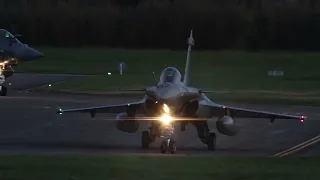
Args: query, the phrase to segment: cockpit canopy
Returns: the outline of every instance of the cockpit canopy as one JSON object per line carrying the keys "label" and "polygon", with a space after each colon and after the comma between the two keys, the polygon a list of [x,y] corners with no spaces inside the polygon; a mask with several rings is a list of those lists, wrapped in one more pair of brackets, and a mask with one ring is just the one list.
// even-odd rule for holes
{"label": "cockpit canopy", "polygon": [[1,37],[10,38],[14,38],[14,37],[11,33],[4,29],[0,29],[0,33]]}
{"label": "cockpit canopy", "polygon": [[0,29],[0,49],[5,50],[10,46],[15,43],[20,43],[20,41],[14,36],[9,32],[8,31],[4,29]]}
{"label": "cockpit canopy", "polygon": [[180,73],[176,68],[172,67],[168,67],[164,69],[161,74],[160,79],[160,83],[173,83],[173,84],[181,82],[181,75]]}

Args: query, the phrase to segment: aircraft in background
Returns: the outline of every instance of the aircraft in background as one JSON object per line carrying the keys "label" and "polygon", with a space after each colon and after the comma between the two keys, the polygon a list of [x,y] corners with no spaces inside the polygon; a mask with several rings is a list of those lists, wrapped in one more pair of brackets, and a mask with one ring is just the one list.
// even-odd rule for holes
{"label": "aircraft in background", "polygon": [[[113,113],[117,114],[116,119],[116,127],[121,131],[129,133],[134,133],[138,131],[141,120],[147,120],[149,123],[149,130],[142,131],[141,143],[143,148],[148,148],[150,144],[158,138],[162,137],[164,130],[167,130],[168,124],[180,125],[180,130],[185,131],[186,125],[191,124],[195,126],[199,138],[203,143],[207,145],[208,150],[214,151],[216,148],[216,134],[209,129],[207,122],[217,116],[216,124],[217,130],[222,134],[229,136],[237,135],[238,129],[233,117],[246,118],[269,118],[273,123],[275,119],[297,119],[303,122],[306,117],[282,114],[241,108],[217,104],[213,102],[205,95],[206,91],[188,86],[188,80],[189,72],[191,47],[194,43],[192,29],[188,41],[188,48],[186,66],[183,82],[181,74],[175,67],[168,67],[163,70],[161,74],[160,79],[156,86],[149,87],[144,89],[126,90],[127,91],[144,91],[145,95],[142,100],[126,104],[112,105],[105,105],[97,107],[90,107],[74,109],[59,109],[57,113],[85,112],[90,113],[93,118],[98,113]],[[168,141],[164,140],[161,144],[161,150],[163,153],[167,151],[175,154],[176,148],[176,143],[169,132]],[[144,114],[145,118],[137,117],[140,114]]]}
{"label": "aircraft in background", "polygon": [[21,36],[22,35],[13,35],[9,32],[7,30],[1,29],[0,30],[0,95],[2,96],[6,96],[7,94],[7,87],[6,87],[2,85],[5,81],[5,80],[13,75],[14,71],[12,67],[18,65],[18,63],[23,62],[34,60],[38,59],[44,56],[43,53],[40,52],[30,47],[26,44],[21,43],[16,37]]}

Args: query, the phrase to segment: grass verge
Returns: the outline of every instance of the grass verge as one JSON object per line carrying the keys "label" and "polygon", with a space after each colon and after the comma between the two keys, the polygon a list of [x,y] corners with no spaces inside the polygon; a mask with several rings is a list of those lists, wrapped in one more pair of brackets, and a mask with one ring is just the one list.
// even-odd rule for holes
{"label": "grass verge", "polygon": [[[288,104],[317,105],[319,104],[320,74],[318,68],[320,65],[320,53],[314,52],[262,52],[256,53],[221,51],[194,51],[191,56],[191,64],[190,85],[197,88],[220,91],[226,90],[234,92],[242,91],[246,93],[234,93],[234,95],[207,95],[216,101],[223,101],[263,103],[280,103]],[[154,71],[158,77],[165,66],[176,66],[183,74],[186,52],[184,51],[154,50],[132,50],[97,48],[40,48],[40,51],[44,52],[46,57],[40,60],[22,64],[16,68],[18,72],[54,73],[79,74],[95,74],[99,76],[89,77],[53,84],[52,91],[101,92],[115,91],[120,88],[142,88],[156,84],[150,72]],[[271,70],[280,70],[284,71],[284,77],[268,77],[267,72]],[[124,62],[128,65],[122,77],[117,72],[117,66],[119,62]],[[47,88],[37,88],[37,90],[47,90]],[[113,73],[111,76],[105,75],[109,72]],[[257,90],[263,90],[263,92],[257,92]]]}
{"label": "grass verge", "polygon": [[306,179],[311,180],[316,180],[320,179],[320,173],[318,169],[319,158],[315,157],[311,158],[248,158],[225,158],[203,157],[167,157],[163,156],[157,157],[135,156],[94,157],[80,157],[74,156],[70,157],[64,156],[0,156],[0,179],[11,180],[15,179],[32,180],[38,179],[55,180],[59,179],[72,180],[83,180],[120,179],[137,179],[141,180],[148,179],[160,180],[165,179],[211,179],[228,180],[232,179],[261,180],[281,180],[285,179],[296,180]]}
{"label": "grass verge", "polygon": [[[210,93],[206,95],[214,102],[222,104],[234,103],[253,104],[267,104],[288,105],[292,105],[315,106],[320,106],[320,95],[315,96],[311,95],[297,95],[277,93],[267,92],[247,92],[245,91],[243,92],[224,93],[214,94]],[[80,89],[76,90],[64,90],[62,89],[58,90],[54,88],[50,89],[46,87],[41,87],[32,91],[43,92],[65,92],[69,93],[90,94],[94,94],[110,96],[121,97],[121,98],[125,97],[129,97],[142,98],[144,94],[141,92],[131,92],[133,93],[115,91],[111,92],[95,91],[85,91]]]}
{"label": "grass verge", "polygon": [[[250,89],[242,88],[241,90],[235,87],[235,90],[231,89],[226,90],[222,89],[217,89],[223,92],[229,92],[227,93],[219,93],[215,94],[211,93],[206,94],[209,98],[218,103],[234,103],[267,104],[299,105],[316,106],[320,106],[320,93],[316,91],[306,91],[274,90],[266,90]],[[51,86],[44,86],[33,89],[33,91],[48,92],[48,91],[55,92],[70,92],[77,93],[100,94],[110,95],[117,96],[129,96],[142,97],[144,93],[137,93],[119,92],[118,89],[121,88],[127,88],[131,89],[149,87],[147,86],[153,85],[151,77],[149,83],[132,83],[136,80],[134,76],[119,77],[105,76],[99,76],[93,77],[84,78],[62,82],[56,83]],[[131,83],[124,83],[123,80]]]}
{"label": "grass verge", "polygon": [[[304,52],[267,52],[255,53],[224,51],[194,51],[191,56],[191,73],[190,81],[191,85],[202,88],[221,89],[251,89],[305,91],[316,91],[320,89],[320,74],[318,68],[320,65],[320,53]],[[89,79],[87,81],[98,81],[106,86],[111,86],[115,84],[123,86],[134,86],[155,84],[151,72],[154,71],[158,77],[165,66],[176,66],[183,74],[186,56],[186,51],[152,50],[129,50],[117,49],[95,48],[39,48],[46,56],[42,59],[22,64],[16,68],[16,72],[56,73],[77,74],[89,74],[106,75],[108,71],[117,74],[118,62],[124,62],[128,65],[125,71],[125,76],[114,75],[108,79],[104,76],[100,76],[97,80]],[[284,71],[284,76],[280,78],[266,76],[269,70],[280,70]],[[92,83],[86,85],[89,87]]]}

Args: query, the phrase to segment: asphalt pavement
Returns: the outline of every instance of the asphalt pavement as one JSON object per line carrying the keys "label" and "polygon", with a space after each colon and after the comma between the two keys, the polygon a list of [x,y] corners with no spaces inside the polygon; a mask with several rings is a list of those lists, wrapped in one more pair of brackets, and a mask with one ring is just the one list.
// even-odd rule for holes
{"label": "asphalt pavement", "polygon": [[39,74],[19,73],[14,73],[12,77],[9,77],[3,85],[7,86],[10,90],[16,90],[20,91],[27,90],[31,88],[33,88],[50,84],[67,80],[84,77],[89,75],[84,75],[64,74]]}
{"label": "asphalt pavement", "polygon": [[[128,97],[127,98],[102,95],[89,95],[58,93],[49,93],[21,92],[13,89],[9,96],[4,97],[0,97],[0,154],[84,154],[88,155],[107,154],[135,154],[160,155],[159,144],[159,140],[152,144],[150,149],[146,150],[140,149],[141,131],[147,128],[147,122],[141,122],[141,129],[136,133],[125,133],[116,129],[115,122],[106,119],[114,118],[117,115],[110,115],[98,114],[96,118],[92,119],[89,114],[83,113],[58,115],[56,111],[58,107],[69,108],[74,108],[107,104],[114,104],[131,102],[139,99]],[[209,152],[204,144],[198,139],[196,131],[192,125],[188,125],[185,132],[177,131],[176,135],[177,145],[177,155],[185,156],[190,155],[231,156],[271,156],[308,140],[320,134],[320,108],[314,107],[293,106],[257,105],[231,104],[241,107],[270,111],[281,113],[298,114],[303,114],[309,117],[303,124],[297,120],[276,120],[275,124],[270,124],[269,119],[235,119],[241,131],[237,136],[230,137],[217,133],[217,151],[213,152]],[[319,155],[320,151],[319,140],[318,142],[290,155],[308,156]],[[215,132],[215,119],[210,122],[210,128]]]}

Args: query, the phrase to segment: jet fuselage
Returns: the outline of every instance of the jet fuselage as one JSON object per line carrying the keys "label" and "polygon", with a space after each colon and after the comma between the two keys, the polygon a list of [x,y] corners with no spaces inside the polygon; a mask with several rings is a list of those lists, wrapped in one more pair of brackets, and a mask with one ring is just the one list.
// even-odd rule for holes
{"label": "jet fuselage", "polygon": [[43,53],[40,52],[30,47],[26,44],[21,43],[18,39],[9,32],[3,29],[0,29],[0,62],[8,61],[7,62],[6,64],[17,64],[17,62],[22,62],[27,61],[36,60],[44,56]]}
{"label": "jet fuselage", "polygon": [[187,104],[193,101],[198,101],[201,95],[197,89],[185,86],[181,80],[181,74],[176,68],[172,67],[167,67],[161,74],[159,83],[155,86],[146,89],[146,110],[148,115],[155,113],[155,112],[160,113],[163,104],[166,104],[169,108],[172,114],[178,116],[182,116],[182,112]]}
{"label": "jet fuselage", "polygon": [[43,53],[40,52],[30,47],[26,44],[21,43],[16,37],[9,32],[3,29],[0,29],[0,95],[2,96],[6,96],[7,92],[7,88],[3,85],[2,85],[6,80],[8,78],[12,76],[14,72],[13,66],[17,66],[19,62],[24,62],[38,59],[44,56]]}

